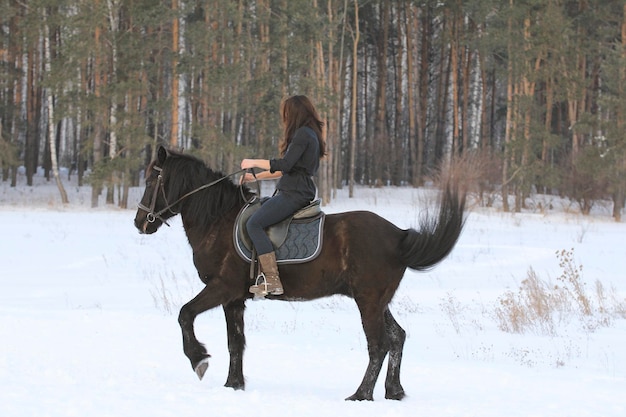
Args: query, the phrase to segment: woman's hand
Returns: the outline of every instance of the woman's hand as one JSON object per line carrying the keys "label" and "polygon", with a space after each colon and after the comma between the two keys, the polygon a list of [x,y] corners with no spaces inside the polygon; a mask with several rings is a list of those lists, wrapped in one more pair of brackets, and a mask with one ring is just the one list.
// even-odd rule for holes
{"label": "woman's hand", "polygon": [[241,184],[245,183],[252,182],[256,181],[258,179],[251,173],[247,172],[241,177],[240,182]]}
{"label": "woman's hand", "polygon": [[241,183],[252,182],[259,180],[274,179],[282,177],[282,172],[278,171],[273,173],[270,172],[270,161],[263,159],[243,159],[241,163],[241,169],[249,170],[255,168],[263,170],[264,171],[256,173],[256,177],[250,172],[245,173],[240,180]]}
{"label": "woman's hand", "polygon": [[249,169],[254,168],[256,167],[254,159],[243,159],[241,163],[241,169]]}
{"label": "woman's hand", "polygon": [[261,159],[243,159],[241,163],[241,169],[245,169],[258,168],[264,170],[269,170],[270,168],[270,162],[269,160]]}

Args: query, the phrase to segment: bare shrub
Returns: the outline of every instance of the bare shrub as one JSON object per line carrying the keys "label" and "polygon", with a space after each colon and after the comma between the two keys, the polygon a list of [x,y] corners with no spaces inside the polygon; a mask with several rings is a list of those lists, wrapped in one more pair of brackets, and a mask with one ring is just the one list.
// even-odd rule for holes
{"label": "bare shrub", "polygon": [[465,308],[452,294],[448,293],[446,299],[442,299],[442,301],[440,304],[442,311],[446,312],[456,333],[460,335],[461,329],[461,319]]}
{"label": "bare shrub", "polygon": [[469,152],[461,156],[456,156],[443,162],[437,171],[433,172],[432,179],[433,183],[438,185],[440,188],[444,188],[446,184],[455,184],[463,194],[476,195],[480,195],[482,177],[484,168],[483,165],[484,161],[476,154]]}
{"label": "bare shrub", "polygon": [[156,273],[152,273],[149,278],[152,283],[152,287],[150,293],[155,307],[168,315],[175,313],[186,301],[194,296],[198,291],[196,280],[185,272],[181,273],[176,273],[173,271],[161,271]]}
{"label": "bare shrub", "polygon": [[566,250],[557,251],[556,255],[559,260],[559,265],[562,269],[562,274],[556,279],[563,284],[563,289],[570,294],[571,298],[575,301],[583,315],[588,316],[592,314],[592,307],[591,302],[585,291],[585,284],[582,280],[582,265],[578,266],[575,263],[573,259],[573,249],[568,251]]}
{"label": "bare shrub", "polygon": [[173,297],[171,292],[166,285],[162,276],[159,276],[159,283],[154,283],[154,288],[149,291],[152,297],[155,307],[163,311],[168,314],[172,314],[173,310],[174,303],[172,300]]}
{"label": "bare shrub", "polygon": [[620,299],[616,290],[613,286],[607,291],[604,286],[600,281],[596,281],[595,285],[596,293],[596,297],[598,301],[598,308],[599,312],[613,317],[626,318],[626,300]]}
{"label": "bare shrub", "polygon": [[524,333],[531,329],[543,334],[554,334],[556,329],[553,311],[568,310],[567,299],[557,287],[552,287],[539,279],[534,270],[530,268],[525,279],[521,283],[520,287],[517,292],[508,291],[502,296],[498,298],[498,305],[495,310],[495,315],[500,329],[507,332],[518,333]]}
{"label": "bare shrub", "polygon": [[462,156],[453,158],[448,164],[444,164],[434,181],[442,183],[451,178],[458,178],[463,184],[465,191],[476,196],[477,205],[491,207],[500,194],[501,172],[501,161],[499,157],[487,149],[473,149]]}
{"label": "bare shrub", "polygon": [[526,279],[523,280],[517,292],[508,291],[498,298],[498,303],[495,309],[495,317],[500,329],[507,332],[518,333],[533,331],[540,334],[555,335],[559,324],[567,320],[577,320],[585,331],[592,332],[601,327],[610,326],[613,317],[625,317],[626,307],[626,302],[617,298],[615,290],[607,293],[600,282],[596,282],[595,294],[597,307],[595,307],[591,296],[587,293],[585,283],[582,277],[583,268],[575,263],[573,249],[555,252],[562,272],[557,279],[558,284],[554,285],[540,279],[532,268],[529,268]]}

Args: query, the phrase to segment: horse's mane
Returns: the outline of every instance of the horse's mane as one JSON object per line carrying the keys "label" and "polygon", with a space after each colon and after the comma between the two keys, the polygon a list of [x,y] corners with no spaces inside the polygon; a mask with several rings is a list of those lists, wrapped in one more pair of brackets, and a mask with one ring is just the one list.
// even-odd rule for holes
{"label": "horse's mane", "polygon": [[[181,203],[185,208],[186,222],[192,221],[194,227],[205,229],[232,209],[243,204],[242,190],[233,182],[233,178],[226,178],[221,181],[188,197]],[[167,194],[173,196],[180,196],[199,187],[225,177],[223,173],[214,171],[200,159],[194,156],[180,152],[170,150],[165,164],[168,178],[166,186]],[[250,195],[249,189],[244,186],[243,194],[247,200]]]}

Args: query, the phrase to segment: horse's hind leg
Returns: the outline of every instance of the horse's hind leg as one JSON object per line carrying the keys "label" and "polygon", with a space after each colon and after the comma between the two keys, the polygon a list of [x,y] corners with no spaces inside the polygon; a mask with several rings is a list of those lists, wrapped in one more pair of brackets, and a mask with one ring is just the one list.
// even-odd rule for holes
{"label": "horse's hind leg", "polygon": [[400,400],[406,396],[400,382],[400,370],[404,344],[406,337],[406,333],[396,321],[388,308],[384,314],[385,329],[390,346],[389,353],[387,374],[385,384],[386,393],[385,398],[389,399]]}
{"label": "horse's hind leg", "polygon": [[235,389],[244,389],[245,384],[243,374],[243,355],[245,347],[244,320],[244,315],[245,305],[243,299],[227,304],[223,306],[227,326],[228,342],[228,346],[230,357],[230,362],[228,376],[225,386]]}
{"label": "horse's hind leg", "polygon": [[389,349],[389,343],[384,324],[383,312],[386,307],[382,308],[372,303],[369,303],[364,299],[357,300],[357,304],[361,313],[361,318],[367,341],[369,358],[369,362],[365,374],[361,383],[356,392],[345,400],[373,400],[373,395],[374,387],[380,373],[384,359]]}

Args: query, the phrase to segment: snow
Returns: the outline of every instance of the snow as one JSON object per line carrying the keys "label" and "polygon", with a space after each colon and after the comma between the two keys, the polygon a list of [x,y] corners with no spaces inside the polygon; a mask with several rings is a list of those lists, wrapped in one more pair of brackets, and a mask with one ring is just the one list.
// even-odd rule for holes
{"label": "snow", "polygon": [[[348,298],[334,297],[307,303],[248,302],[246,313],[247,350],[244,363],[247,391],[234,391],[224,387],[228,364],[225,325],[221,309],[212,310],[197,318],[196,333],[212,355],[206,377],[200,382],[183,354],[177,310],[201,288],[179,218],[153,235],[139,235],[132,224],[135,209],[89,208],[90,194],[88,187],[67,186],[71,206],[61,207],[54,185],[8,187],[4,182],[0,186],[0,215],[2,226],[0,296],[0,416],[164,416],[231,415],[278,416],[496,416],[624,416],[626,412],[626,322],[620,313],[626,296],[625,223],[614,223],[607,207],[600,207],[588,218],[576,213],[574,207],[554,198],[544,197],[555,208],[527,210],[517,215],[474,206],[457,247],[443,263],[428,273],[407,272],[392,304],[392,311],[407,333],[401,377],[407,396],[403,401],[384,400],[384,366],[371,402],[344,402],[358,387],[367,363],[367,350],[356,305]],[[531,268],[541,280],[555,285],[563,272],[556,252],[570,250],[588,294],[594,301],[597,281],[610,294],[609,311],[601,311],[597,301],[592,316],[583,317],[573,309],[554,318],[554,332],[531,329],[519,334],[500,331],[496,313],[506,292],[516,293]],[[356,198],[349,199],[345,189],[324,210],[329,213],[354,209],[372,210],[402,227],[416,226],[430,190],[404,188],[356,189]],[[137,203],[142,189],[132,189],[131,204]]]}

